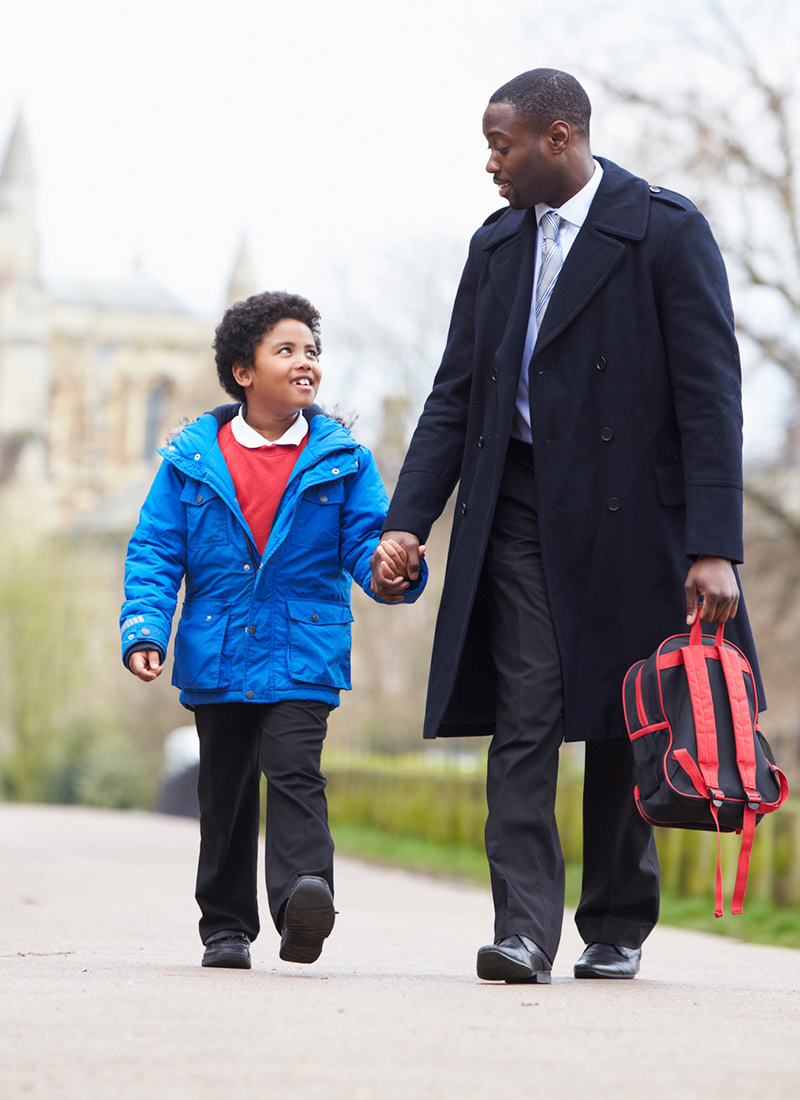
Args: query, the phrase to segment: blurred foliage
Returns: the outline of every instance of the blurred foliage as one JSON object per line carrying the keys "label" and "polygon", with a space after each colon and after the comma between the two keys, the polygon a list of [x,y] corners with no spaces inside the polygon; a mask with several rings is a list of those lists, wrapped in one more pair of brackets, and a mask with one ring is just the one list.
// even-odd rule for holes
{"label": "blurred foliage", "polygon": [[[485,855],[472,847],[394,835],[378,828],[364,825],[334,822],[334,831],[337,853],[440,877],[470,882],[489,888],[489,873]],[[743,914],[734,918],[715,919],[707,897],[682,897],[671,889],[661,889],[660,923],[733,937],[748,942],[800,948],[800,912],[797,907],[777,909],[768,898],[748,895]],[[574,909],[580,897],[581,871],[577,863],[569,863],[566,869],[566,904]]]}
{"label": "blurred foliage", "polygon": [[135,744],[121,722],[122,708],[101,658],[106,589],[94,550],[61,540],[49,540],[32,545],[0,544],[0,796],[6,799],[82,804],[124,808],[147,806],[152,802],[153,775],[140,749]]}
{"label": "blurred foliage", "polygon": [[[452,873],[460,873],[475,863],[460,850],[465,848],[484,859],[485,789],[485,757],[476,754],[471,768],[466,768],[463,753],[448,761],[447,755],[424,752],[399,758],[371,757],[360,758],[327,752],[324,759],[330,817],[337,844],[340,826],[357,827],[410,843],[419,858],[426,845],[443,846],[427,870],[447,871],[447,850],[453,857]],[[764,815],[759,824],[751,858],[746,906],[756,899],[769,909],[797,908],[800,898],[800,803],[793,801],[776,813]],[[663,888],[677,898],[702,900],[712,915],[718,840],[715,833],[680,829],[656,829]],[[582,749],[566,744],[562,749],[556,811],[564,858],[569,865],[580,866],[582,858]],[[741,837],[730,832],[721,836],[722,863],[728,909],[736,872]]]}

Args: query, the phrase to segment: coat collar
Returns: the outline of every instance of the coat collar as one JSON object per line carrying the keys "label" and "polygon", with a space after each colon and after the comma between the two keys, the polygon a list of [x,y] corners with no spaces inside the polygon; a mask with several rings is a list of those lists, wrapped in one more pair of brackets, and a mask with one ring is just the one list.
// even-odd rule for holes
{"label": "coat collar", "polygon": [[[605,170],[600,185],[589,210],[585,225],[614,236],[635,240],[642,240],[646,232],[650,206],[649,186],[645,180],[632,174],[606,158],[595,157]],[[487,251],[496,248],[505,241],[522,233],[526,223],[527,211],[505,208],[491,216],[484,225],[485,231],[481,247]]]}
{"label": "coat collar", "polygon": [[619,237],[634,240],[642,240],[645,235],[649,218],[650,200],[649,186],[645,180],[634,175],[605,158],[597,157],[604,170],[604,174],[586,221],[593,229]]}
{"label": "coat collar", "polygon": [[[158,451],[161,456],[180,468],[190,477],[209,476],[226,487],[232,489],[228,471],[217,442],[218,430],[238,413],[239,403],[221,405],[186,425],[174,439]],[[309,409],[303,410],[303,414],[309,421],[308,441],[294,471],[298,473],[333,453],[355,452],[359,446],[344,426],[324,413],[320,406],[312,405]]]}
{"label": "coat collar", "polygon": [[[625,251],[625,240],[640,241],[646,234],[651,199],[647,182],[606,159],[599,158],[604,174],[585,221],[570,251],[546,312],[534,351],[538,353],[579,314],[608,278]],[[518,211],[507,208],[491,217],[484,225],[481,246],[488,253],[490,278],[497,295],[507,308],[510,320],[503,347],[512,361],[521,355],[530,304],[534,261],[535,217],[533,210]]]}

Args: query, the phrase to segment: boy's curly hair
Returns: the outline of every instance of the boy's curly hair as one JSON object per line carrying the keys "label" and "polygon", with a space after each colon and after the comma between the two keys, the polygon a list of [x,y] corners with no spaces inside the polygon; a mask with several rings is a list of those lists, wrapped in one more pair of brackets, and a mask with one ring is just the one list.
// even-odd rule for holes
{"label": "boy's curly hair", "polygon": [[308,326],[314,337],[317,353],[322,352],[319,332],[320,314],[312,304],[302,296],[284,291],[271,291],[258,294],[233,304],[225,313],[216,330],[213,346],[215,350],[216,367],[221,386],[230,395],[240,401],[245,401],[245,392],[234,378],[232,368],[235,363],[240,362],[246,366],[252,366],[256,348],[265,335],[280,321],[287,318],[297,320]]}

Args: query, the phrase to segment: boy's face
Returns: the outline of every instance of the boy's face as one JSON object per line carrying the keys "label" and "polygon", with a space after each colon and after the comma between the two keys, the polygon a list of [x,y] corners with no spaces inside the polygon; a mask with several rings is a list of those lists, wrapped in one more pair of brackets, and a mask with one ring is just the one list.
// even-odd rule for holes
{"label": "boy's face", "polygon": [[286,318],[281,320],[263,336],[255,351],[253,366],[234,364],[233,373],[236,381],[245,389],[248,413],[265,414],[278,420],[294,418],[297,412],[312,405],[318,391],[321,374],[314,336],[308,326],[298,320]]}

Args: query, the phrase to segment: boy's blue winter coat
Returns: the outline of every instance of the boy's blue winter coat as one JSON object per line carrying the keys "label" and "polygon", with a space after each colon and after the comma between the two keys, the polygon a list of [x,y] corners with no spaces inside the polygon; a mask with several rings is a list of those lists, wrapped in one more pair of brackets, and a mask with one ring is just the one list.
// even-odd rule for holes
{"label": "boy's blue winter coat", "polygon": [[[146,500],[128,550],[121,624],[123,661],[133,649],[149,645],[166,653],[178,591],[185,574],[185,598],[175,641],[173,683],[181,689],[181,702],[188,707],[211,702],[274,702],[287,699],[311,699],[338,705],[339,690],[350,688],[351,609],[349,596],[352,577],[369,595],[370,558],[378,541],[388,501],[372,456],[338,422],[322,414],[316,405],[307,411],[309,438],[297,461],[274,520],[263,558],[259,554],[235,496],[234,486],[217,441],[217,430],[238,412],[239,405],[227,405],[201,416],[159,452],[164,460]],[[418,587],[405,593],[406,601],[414,601],[424,586],[425,574]]]}

